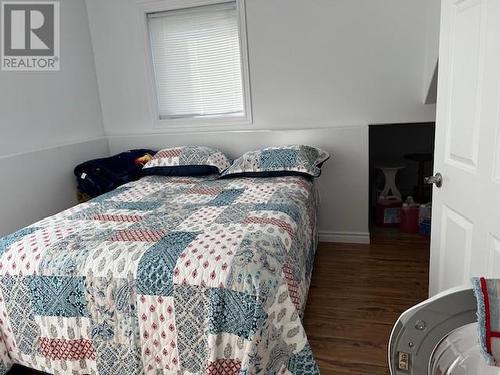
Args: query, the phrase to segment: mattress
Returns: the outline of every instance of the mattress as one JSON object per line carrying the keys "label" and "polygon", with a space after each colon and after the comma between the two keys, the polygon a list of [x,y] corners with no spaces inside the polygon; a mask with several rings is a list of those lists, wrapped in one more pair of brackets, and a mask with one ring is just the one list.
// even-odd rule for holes
{"label": "mattress", "polygon": [[149,176],[38,222],[0,240],[0,373],[4,373],[15,363],[55,374],[313,374],[318,372],[302,323],[316,246],[316,199],[313,183],[302,177],[248,178],[229,179]]}

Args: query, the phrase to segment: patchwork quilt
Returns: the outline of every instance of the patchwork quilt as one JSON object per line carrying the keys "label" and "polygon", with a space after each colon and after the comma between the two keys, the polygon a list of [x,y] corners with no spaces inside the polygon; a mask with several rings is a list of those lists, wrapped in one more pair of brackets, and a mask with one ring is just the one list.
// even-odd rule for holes
{"label": "patchwork quilt", "polygon": [[319,374],[302,323],[316,245],[316,200],[312,182],[302,177],[216,179],[212,177],[178,177],[148,176],[90,201],[38,222],[0,240],[0,373],[4,373],[15,363],[55,374]]}

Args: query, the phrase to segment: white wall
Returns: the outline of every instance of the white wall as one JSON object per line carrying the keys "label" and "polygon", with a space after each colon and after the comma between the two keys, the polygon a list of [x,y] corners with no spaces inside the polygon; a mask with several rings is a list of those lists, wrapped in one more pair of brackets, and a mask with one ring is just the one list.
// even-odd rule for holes
{"label": "white wall", "polygon": [[[422,98],[426,37],[427,1],[393,0],[247,0],[247,20],[250,74],[253,104],[254,124],[245,128],[250,129],[302,128],[330,126],[361,125],[371,123],[393,123],[434,121],[435,106],[423,104]],[[145,43],[139,28],[137,0],[87,0],[106,133],[112,135],[136,133],[149,133],[154,131],[148,106]]]}
{"label": "white wall", "polygon": [[19,154],[13,157],[0,158],[0,172],[2,176],[2,182],[0,186],[0,237],[48,216],[63,210],[76,204],[75,185],[74,181],[73,168],[82,161],[108,154],[108,144],[105,138],[70,144],[44,150]]}
{"label": "white wall", "polygon": [[424,65],[423,98],[426,103],[436,103],[437,97],[437,73],[439,53],[439,38],[441,6],[441,1],[435,0],[427,0],[427,11],[426,38],[425,61]]}
{"label": "white wall", "polygon": [[104,137],[104,131],[86,9],[84,0],[63,0],[61,4],[61,72],[10,72],[0,71],[0,236],[54,212],[75,204],[73,167],[82,160],[108,154],[107,141]]}
{"label": "white wall", "polygon": [[[342,131],[322,134],[332,137],[319,140],[337,154],[335,147],[342,148],[343,162],[330,164],[336,170],[322,176],[323,195],[329,200],[321,216],[320,227],[333,238],[341,233],[368,233],[368,152],[359,152],[366,147],[368,124],[435,121],[435,105],[423,105],[425,53],[428,37],[426,32],[427,2],[436,0],[417,1],[403,0],[246,0],[250,76],[254,124],[203,128],[167,129],[155,128],[150,108],[147,68],[146,41],[141,33],[137,0],[86,0],[95,57],[105,132],[109,136],[112,151],[120,151],[129,146],[162,146],[157,140],[163,140],[165,144],[204,143],[211,142],[230,146],[234,140],[241,150],[231,150],[237,154],[258,143],[247,141],[248,137],[260,140],[260,146],[268,143],[260,130],[337,128],[352,127],[353,133]],[[343,177],[342,187],[346,192],[339,195],[338,175]],[[220,131],[214,136],[203,135],[207,132]],[[358,168],[358,174],[349,173],[351,168]],[[156,138],[150,134],[166,134]],[[189,132],[189,137],[179,134]],[[315,141],[317,133],[310,138]]]}
{"label": "white wall", "polygon": [[369,241],[368,224],[368,194],[365,182],[368,178],[368,164],[364,162],[368,157],[368,141],[365,127],[356,127],[352,126],[320,129],[226,132],[228,133],[214,132],[177,134],[118,136],[111,136],[109,140],[111,152],[115,152],[144,145],[155,149],[183,144],[199,144],[219,147],[234,158],[249,150],[272,145],[304,143],[316,145],[331,153],[331,159],[325,163],[322,169],[322,174],[318,181],[321,199],[319,214],[319,225],[320,239],[324,241],[351,242],[358,242],[365,243]]}

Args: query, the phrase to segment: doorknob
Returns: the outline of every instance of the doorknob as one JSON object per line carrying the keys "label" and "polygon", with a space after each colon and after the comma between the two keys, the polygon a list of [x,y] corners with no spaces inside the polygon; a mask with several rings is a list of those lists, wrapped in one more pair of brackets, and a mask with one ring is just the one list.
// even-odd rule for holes
{"label": "doorknob", "polygon": [[443,179],[441,174],[439,173],[437,173],[433,176],[426,177],[425,176],[424,181],[426,184],[435,184],[437,188],[439,188],[443,185],[442,184]]}

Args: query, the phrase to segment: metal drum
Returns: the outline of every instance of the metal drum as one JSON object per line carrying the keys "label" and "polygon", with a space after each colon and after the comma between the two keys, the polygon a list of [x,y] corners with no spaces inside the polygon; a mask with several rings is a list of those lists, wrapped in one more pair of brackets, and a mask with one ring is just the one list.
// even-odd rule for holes
{"label": "metal drum", "polygon": [[438,345],[431,356],[429,366],[430,374],[435,375],[467,375],[471,374],[492,375],[500,375],[500,368],[487,365],[486,361],[481,353],[477,334],[478,330],[477,323],[472,323],[456,329],[443,339]]}
{"label": "metal drum", "polygon": [[391,375],[500,375],[500,368],[488,366],[480,351],[477,328],[476,299],[471,288],[460,287],[443,292],[411,308],[401,315],[395,325],[391,334],[388,352]]}

